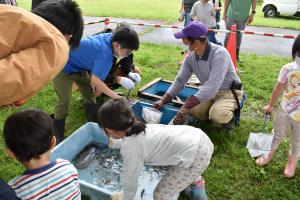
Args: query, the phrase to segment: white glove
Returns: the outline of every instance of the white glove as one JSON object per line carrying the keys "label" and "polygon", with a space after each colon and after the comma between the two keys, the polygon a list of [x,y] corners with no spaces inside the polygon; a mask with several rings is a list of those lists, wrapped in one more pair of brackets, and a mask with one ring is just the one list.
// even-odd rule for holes
{"label": "white glove", "polygon": [[128,75],[128,77],[136,83],[140,83],[141,81],[141,77],[138,73],[130,72]]}
{"label": "white glove", "polygon": [[131,79],[124,77],[120,77],[119,84],[125,88],[129,90],[134,88],[135,84]]}

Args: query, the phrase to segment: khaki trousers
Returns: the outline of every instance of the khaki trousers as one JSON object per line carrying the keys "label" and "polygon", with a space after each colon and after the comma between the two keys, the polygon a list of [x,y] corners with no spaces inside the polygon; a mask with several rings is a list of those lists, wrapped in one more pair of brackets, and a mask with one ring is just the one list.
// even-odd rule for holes
{"label": "khaki trousers", "polygon": [[[219,124],[225,124],[229,122],[232,119],[234,110],[237,109],[237,104],[233,94],[231,90],[221,90],[223,91],[218,91],[218,92],[215,97],[214,97],[210,100],[206,102],[201,103],[190,110],[190,114],[194,117],[198,118],[202,120],[206,120],[207,119],[212,120]],[[242,100],[243,92],[244,91],[236,90],[235,91],[240,102]]]}
{"label": "khaki trousers", "polygon": [[66,118],[70,109],[72,93],[72,85],[74,81],[77,85],[80,91],[84,103],[91,103],[95,102],[95,97],[90,86],[90,77],[88,73],[83,71],[77,73],[67,74],[62,71],[57,75],[53,81],[55,91],[58,96],[59,99],[55,107],[55,109],[54,118],[59,120],[64,119]]}

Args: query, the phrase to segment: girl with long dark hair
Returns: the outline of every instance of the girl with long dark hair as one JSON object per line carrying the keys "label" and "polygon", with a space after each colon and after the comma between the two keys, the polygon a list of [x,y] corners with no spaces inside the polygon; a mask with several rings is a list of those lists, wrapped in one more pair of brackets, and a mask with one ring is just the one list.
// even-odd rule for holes
{"label": "girl with long dark hair", "polygon": [[98,123],[104,129],[107,136],[119,139],[123,139],[121,143],[120,149],[123,160],[123,170],[121,178],[123,185],[123,191],[118,199],[132,200],[137,190],[138,182],[138,178],[144,165],[157,166],[169,166],[167,175],[162,178],[155,189],[154,196],[155,200],[171,200],[175,195],[191,185],[192,191],[192,200],[207,199],[201,175],[209,165],[213,150],[213,145],[209,138],[202,130],[189,126],[179,125],[146,124],[136,119],[128,103],[125,99],[110,99],[98,110]]}

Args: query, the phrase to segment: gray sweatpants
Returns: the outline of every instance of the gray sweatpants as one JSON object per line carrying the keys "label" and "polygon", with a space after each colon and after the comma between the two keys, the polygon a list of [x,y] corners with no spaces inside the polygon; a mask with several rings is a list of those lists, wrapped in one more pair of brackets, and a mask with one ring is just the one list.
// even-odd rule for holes
{"label": "gray sweatpants", "polygon": [[191,166],[186,169],[179,168],[175,166],[170,167],[166,175],[162,179],[156,187],[154,194],[154,200],[170,200],[178,193],[182,191],[194,182],[201,180],[201,174],[205,171],[208,166],[210,162],[211,157],[213,153],[213,143],[209,142],[205,144],[200,144],[199,148],[196,154],[195,159]]}
{"label": "gray sweatpants", "polygon": [[[230,18],[226,18],[225,22],[226,24],[226,29],[229,30],[230,30],[232,25],[236,24],[237,28],[237,30],[245,30],[247,19],[245,20],[235,20]],[[237,35],[237,42],[236,40],[237,44],[237,49],[240,49],[242,38],[242,34],[238,32]],[[225,37],[224,44],[225,48],[227,45],[229,35],[229,33],[227,33]]]}
{"label": "gray sweatpants", "polygon": [[271,148],[273,149],[277,149],[279,145],[283,140],[286,136],[290,129],[291,132],[290,145],[290,155],[294,156],[295,157],[300,157],[300,123],[295,121],[290,117],[286,111],[285,111],[280,107],[276,115],[276,117],[273,125],[273,129],[274,137],[273,139]]}

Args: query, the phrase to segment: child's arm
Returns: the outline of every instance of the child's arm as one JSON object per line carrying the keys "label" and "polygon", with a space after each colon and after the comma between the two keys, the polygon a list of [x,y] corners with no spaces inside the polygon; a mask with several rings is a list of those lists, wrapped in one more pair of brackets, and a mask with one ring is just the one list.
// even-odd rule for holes
{"label": "child's arm", "polygon": [[141,172],[143,168],[144,164],[142,153],[142,149],[140,149],[139,145],[135,145],[131,143],[123,143],[121,147],[121,152],[123,160],[123,169],[121,177],[121,179],[123,186],[123,198],[126,199],[133,199],[136,193],[138,186],[138,179]]}
{"label": "child's arm", "polygon": [[271,97],[269,101],[268,105],[265,106],[264,109],[265,112],[270,112],[268,113],[272,112],[273,105],[275,104],[279,96],[282,94],[285,87],[285,84],[279,82],[278,81],[276,85],[273,89]]}
{"label": "child's arm", "polygon": [[120,96],[116,93],[106,86],[106,85],[101,79],[94,75],[92,75],[90,84],[96,96],[102,95],[100,94],[103,93],[112,98],[119,98]]}
{"label": "child's arm", "polygon": [[191,10],[190,15],[193,20],[198,20],[196,14],[196,10],[195,5],[193,5]]}

